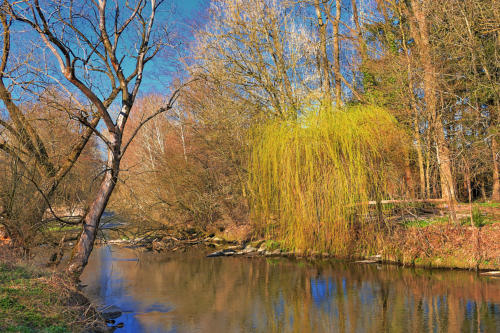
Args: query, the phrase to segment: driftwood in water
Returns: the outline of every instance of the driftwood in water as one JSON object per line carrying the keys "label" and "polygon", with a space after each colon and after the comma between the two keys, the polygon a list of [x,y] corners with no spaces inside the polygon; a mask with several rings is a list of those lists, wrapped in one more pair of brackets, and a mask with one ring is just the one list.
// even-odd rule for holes
{"label": "driftwood in water", "polygon": [[[390,204],[392,203],[399,204],[408,203],[406,204],[417,203],[444,203],[448,201],[445,199],[410,199],[408,200],[381,200],[380,203],[383,204]],[[370,201],[369,200],[368,205],[376,205],[378,201]]]}

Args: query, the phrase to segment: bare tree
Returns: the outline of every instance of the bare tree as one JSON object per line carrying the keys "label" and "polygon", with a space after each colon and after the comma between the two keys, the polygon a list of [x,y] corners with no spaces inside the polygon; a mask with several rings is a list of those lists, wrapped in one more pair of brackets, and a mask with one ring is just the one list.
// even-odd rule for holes
{"label": "bare tree", "polygon": [[[51,198],[62,181],[73,167],[92,136],[93,132],[92,128],[84,129],[72,143],[69,150],[64,149],[64,157],[56,160],[50,153],[47,146],[48,140],[41,135],[42,128],[37,128],[32,120],[28,119],[22,107],[13,96],[12,91],[16,85],[21,85],[16,75],[21,76],[26,73],[19,74],[19,67],[26,67],[27,63],[8,65],[12,56],[11,47],[11,27],[13,23],[12,17],[8,16],[7,12],[2,9],[0,13],[0,19],[2,26],[2,35],[3,43],[0,67],[0,97],[5,107],[5,115],[9,116],[0,120],[1,135],[0,140],[0,149],[13,159],[17,161],[17,165],[22,168],[26,168],[29,161],[34,161],[39,180],[36,184],[37,190],[29,195],[34,197],[32,208],[36,211],[32,217],[35,223],[39,223]],[[32,76],[29,82],[23,82],[22,86],[29,88],[38,77]],[[90,127],[95,127],[101,118],[97,115],[89,123]],[[68,102],[65,106],[67,112],[71,112],[76,106]],[[9,211],[4,211],[5,219],[14,219]],[[11,235],[16,240],[15,235]]]}
{"label": "bare tree", "polygon": [[258,103],[269,114],[280,117],[295,117],[303,102],[320,89],[318,72],[314,60],[317,54],[315,36],[306,26],[295,23],[294,6],[279,0],[217,0],[212,3],[210,21],[196,33],[198,49],[193,51],[196,55],[191,70],[193,75],[234,88],[239,94],[239,98]]}
{"label": "bare tree", "polygon": [[[100,219],[117,182],[120,169],[120,161],[128,146],[144,123],[171,108],[179,93],[179,89],[175,90],[166,104],[136,126],[129,139],[125,142],[123,136],[127,121],[143,81],[145,65],[158,54],[165,42],[157,29],[153,29],[159,8],[163,1],[149,0],[140,0],[123,4],[118,1],[110,2],[105,0],[78,2],[55,2],[41,6],[38,0],[9,4],[9,14],[17,21],[24,23],[37,33],[58,64],[59,71],[70,87],[81,93],[91,103],[96,115],[83,111],[75,114],[79,121],[87,126],[105,143],[107,151],[107,159],[100,186],[83,220],[83,230],[74,249],[68,271],[78,276],[85,266],[92,250]],[[102,118],[105,131],[94,125],[95,117]],[[119,110],[113,113],[113,107]]]}

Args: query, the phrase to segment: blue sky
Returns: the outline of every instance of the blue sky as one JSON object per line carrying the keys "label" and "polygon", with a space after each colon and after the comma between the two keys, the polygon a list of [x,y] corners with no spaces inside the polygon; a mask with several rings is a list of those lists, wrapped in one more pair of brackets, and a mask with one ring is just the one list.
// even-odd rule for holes
{"label": "blue sky", "polygon": [[[192,36],[192,29],[191,25],[197,21],[199,22],[210,3],[210,0],[166,0],[163,6],[166,7],[173,6],[175,14],[172,18],[175,22],[176,28],[183,34],[183,38],[186,39],[183,43],[188,43]],[[169,59],[173,58],[166,57],[164,53],[146,65],[143,83],[141,90],[142,95],[153,92],[164,93],[169,93],[164,90],[169,86],[171,76],[171,71],[182,70],[182,68],[176,68],[176,65],[168,64]]]}
{"label": "blue sky", "polygon": [[205,6],[211,1],[207,0],[173,0],[175,4],[178,8],[180,13],[184,16],[194,13],[195,13],[200,9],[201,9]]}
{"label": "blue sky", "polygon": [[[156,23],[156,28],[160,29],[164,27],[160,26],[168,22],[183,35],[183,44],[186,45],[192,37],[192,30],[191,25],[195,22],[199,22],[203,18],[207,8],[210,4],[210,0],[165,0],[160,9],[160,11],[168,12],[174,8],[174,15],[172,15],[166,20],[162,20],[160,14]],[[175,56],[168,56],[159,54],[158,57],[146,65],[143,82],[139,95],[144,95],[153,92],[169,95],[169,87],[173,76],[172,72],[178,71],[182,72],[183,68],[176,63]],[[19,24],[13,28],[13,31],[23,31],[22,38],[15,36],[12,39],[12,53],[18,52],[23,53],[23,49],[27,49],[31,51],[32,46],[31,41],[37,41],[37,35],[31,32],[27,32],[23,25]],[[48,60],[53,66],[54,70],[52,74],[60,78],[62,82],[67,83],[60,76],[57,65],[49,52]],[[125,72],[130,73],[135,62],[126,60],[123,64]],[[21,86],[12,93],[17,98],[24,99]],[[0,103],[0,116],[8,118],[2,101]],[[31,98],[30,94],[27,98]]]}

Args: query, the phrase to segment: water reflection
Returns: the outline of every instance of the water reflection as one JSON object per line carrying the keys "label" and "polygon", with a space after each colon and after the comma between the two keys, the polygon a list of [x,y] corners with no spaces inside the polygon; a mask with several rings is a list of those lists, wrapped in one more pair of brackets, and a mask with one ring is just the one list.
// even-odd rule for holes
{"label": "water reflection", "polygon": [[166,254],[140,253],[130,249],[114,247],[100,247],[95,250],[82,278],[88,296],[104,305],[116,305],[125,312],[118,320],[126,325],[116,332],[427,332],[500,332],[500,279],[481,278],[470,272],[414,270],[391,266],[378,266],[326,261],[312,263],[285,259],[243,258],[206,258],[201,250],[192,250],[186,253]]}

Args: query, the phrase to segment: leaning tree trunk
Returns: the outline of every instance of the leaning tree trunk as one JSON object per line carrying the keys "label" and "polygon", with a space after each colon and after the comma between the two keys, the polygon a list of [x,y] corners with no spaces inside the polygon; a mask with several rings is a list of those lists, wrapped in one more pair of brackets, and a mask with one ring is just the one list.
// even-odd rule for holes
{"label": "leaning tree trunk", "polygon": [[73,250],[72,257],[67,270],[73,276],[78,277],[82,272],[88,262],[88,259],[92,251],[101,217],[107,205],[109,199],[117,182],[120,162],[119,149],[121,142],[120,140],[115,140],[115,143],[111,146],[115,149],[108,149],[108,160],[106,165],[107,169],[96,196],[84,218],[82,231],[79,237],[78,241]]}

